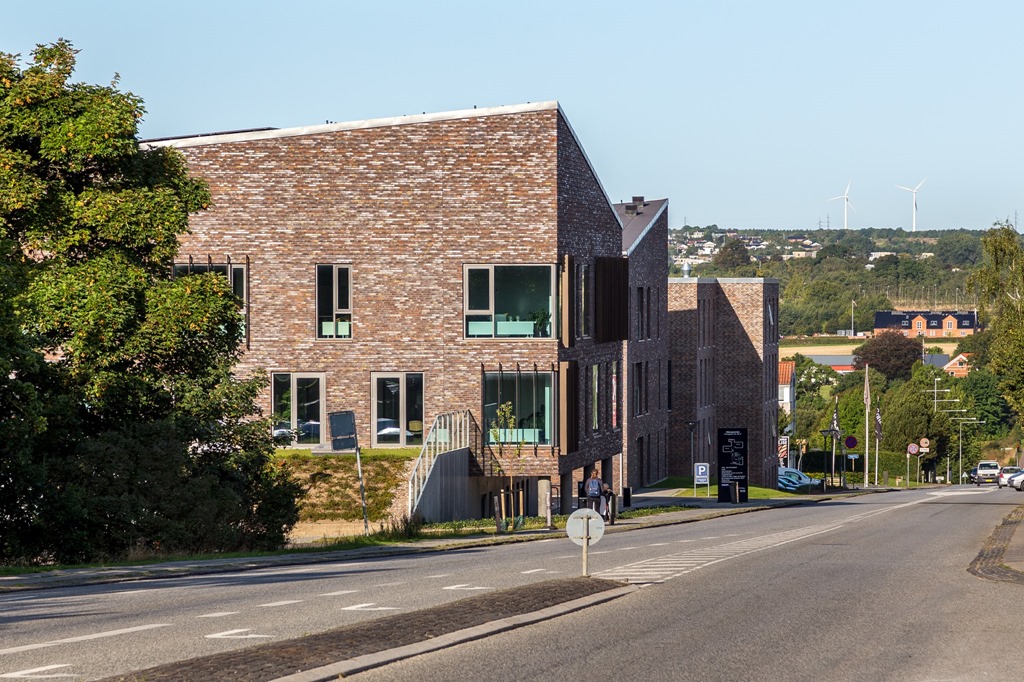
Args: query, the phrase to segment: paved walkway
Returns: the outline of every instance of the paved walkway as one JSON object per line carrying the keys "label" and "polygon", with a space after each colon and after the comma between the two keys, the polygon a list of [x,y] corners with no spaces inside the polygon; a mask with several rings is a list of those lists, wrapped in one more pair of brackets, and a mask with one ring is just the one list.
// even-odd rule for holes
{"label": "paved walkway", "polygon": [[[113,678],[109,682],[240,680],[248,682],[314,682],[328,680],[561,615],[628,594],[637,587],[589,577],[552,580],[476,596],[421,611],[382,618],[313,635],[160,666]],[[0,593],[63,586],[139,580],[188,575],[436,551],[563,536],[565,531],[520,531],[512,535],[421,541],[390,546],[308,554],[154,564],[144,566],[77,569],[0,579]],[[684,505],[692,508],[629,519],[605,527],[608,534],[656,526],[696,522],[715,517],[832,500],[852,493],[781,500],[755,501],[736,505],[718,503],[716,498],[675,496],[679,491],[644,490],[633,496],[633,508]],[[983,578],[1024,582],[1024,533],[1013,532],[1024,517],[1024,505],[1005,517],[969,569]]]}

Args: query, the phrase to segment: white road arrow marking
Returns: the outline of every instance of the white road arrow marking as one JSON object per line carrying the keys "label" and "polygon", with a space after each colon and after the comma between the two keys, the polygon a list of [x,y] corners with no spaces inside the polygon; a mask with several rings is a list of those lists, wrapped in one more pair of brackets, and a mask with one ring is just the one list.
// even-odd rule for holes
{"label": "white road arrow marking", "polygon": [[471,586],[468,584],[461,584],[457,585],[445,587],[442,589],[449,590],[485,590],[492,589],[494,588],[479,586]]}
{"label": "white road arrow marking", "polygon": [[396,611],[399,607],[375,607],[373,603],[366,603],[347,607],[345,607],[341,610],[362,611],[394,610]]}
{"label": "white road arrow marking", "polygon": [[246,634],[238,634],[241,633],[251,632],[249,629],[236,629],[208,635],[206,635],[206,638],[222,639],[234,639],[257,638],[270,638],[270,635]]}
{"label": "white road arrow marking", "polygon": [[109,637],[124,634],[169,626],[169,624],[152,624],[117,630],[108,631],[87,635],[20,646],[4,649],[0,649],[0,655],[8,654],[56,646],[63,644],[79,642]]}
{"label": "white road arrow marking", "polygon": [[0,678],[13,679],[45,679],[74,677],[74,675],[69,673],[43,674],[34,674],[65,667],[70,667],[70,664],[59,664],[3,674],[0,674]]}

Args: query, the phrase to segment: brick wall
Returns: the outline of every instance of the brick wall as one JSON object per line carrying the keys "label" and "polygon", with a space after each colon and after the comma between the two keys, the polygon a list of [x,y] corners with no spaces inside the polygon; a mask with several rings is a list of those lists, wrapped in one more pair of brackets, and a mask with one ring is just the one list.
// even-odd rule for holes
{"label": "brick wall", "polygon": [[[590,166],[557,106],[540,106],[533,110],[462,116],[367,126],[319,126],[303,131],[281,131],[168,142],[183,152],[193,173],[208,180],[214,205],[191,220],[191,233],[182,239],[180,259],[249,261],[249,350],[243,358],[242,370],[321,373],[325,379],[326,411],[355,409],[360,443],[371,443],[371,372],[423,372],[425,426],[437,413],[455,409],[470,409],[481,428],[481,365],[488,371],[557,367],[559,360],[606,364],[622,355],[618,345],[581,342],[567,350],[555,339],[465,339],[463,332],[463,264],[558,264],[566,252],[581,260],[620,252],[618,224]],[[352,339],[317,339],[315,325],[315,264],[352,264]],[[582,439],[579,453],[560,458],[554,449],[526,447],[522,457],[506,463],[521,475],[553,476],[611,456],[621,450],[621,435],[609,432]],[[261,402],[269,413],[269,391]]]}

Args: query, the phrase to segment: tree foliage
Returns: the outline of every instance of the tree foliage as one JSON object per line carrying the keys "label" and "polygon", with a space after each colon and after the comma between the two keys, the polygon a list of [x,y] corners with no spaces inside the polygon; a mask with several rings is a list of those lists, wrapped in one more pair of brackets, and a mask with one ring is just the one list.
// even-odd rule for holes
{"label": "tree foliage", "polygon": [[1,400],[7,416],[2,425],[18,435],[0,440],[0,559],[77,561],[121,554],[130,549],[201,550],[280,546],[296,517],[294,485],[271,466],[272,442],[268,423],[253,417],[264,377],[236,378],[230,370],[239,358],[241,315],[227,280],[216,273],[173,279],[170,268],[190,213],[204,209],[210,198],[204,183],[189,176],[182,158],[173,149],[139,149],[136,126],[144,111],[139,98],[116,87],[71,83],[77,53],[68,42],[39,46],[24,69],[14,55],[0,55],[0,263]]}
{"label": "tree foliage", "polygon": [[751,264],[749,252],[743,242],[737,239],[729,239],[724,243],[715,256],[713,261],[716,266],[726,268],[745,267]]}
{"label": "tree foliage", "polygon": [[922,350],[921,340],[906,337],[896,331],[885,331],[873,337],[854,350],[853,364],[855,368],[860,369],[869,366],[882,373],[889,380],[910,379],[913,364],[921,358]]}

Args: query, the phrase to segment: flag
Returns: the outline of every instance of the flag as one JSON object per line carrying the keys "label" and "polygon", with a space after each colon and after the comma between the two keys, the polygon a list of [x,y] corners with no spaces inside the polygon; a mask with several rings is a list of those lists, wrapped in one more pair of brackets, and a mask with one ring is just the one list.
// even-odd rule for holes
{"label": "flag", "polygon": [[863,397],[865,406],[870,406],[871,399],[870,395],[869,376],[869,366],[865,365],[864,393]]}
{"label": "flag", "polygon": [[831,423],[830,428],[833,432],[838,433],[840,430],[839,426],[838,409],[838,399],[836,399],[834,410]]}
{"label": "flag", "polygon": [[875,422],[875,436],[877,440],[882,440],[882,417],[880,412],[880,408],[876,407]]}

